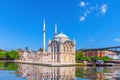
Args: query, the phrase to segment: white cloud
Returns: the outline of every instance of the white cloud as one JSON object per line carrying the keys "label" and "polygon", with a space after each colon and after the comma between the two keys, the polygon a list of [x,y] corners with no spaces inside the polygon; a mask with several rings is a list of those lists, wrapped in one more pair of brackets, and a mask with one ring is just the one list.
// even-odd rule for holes
{"label": "white cloud", "polygon": [[86,2],[81,1],[79,5],[80,6],[82,7],[84,12],[82,12],[81,16],[80,14],[81,18],[80,16],[80,21],[82,21],[86,20],[86,18],[90,13],[94,12],[94,14],[96,14],[98,16],[102,14],[104,15],[106,13],[107,9],[107,4],[104,4],[100,5],[95,3],[94,5],[94,3]]}
{"label": "white cloud", "polygon": [[85,16],[81,16],[80,19],[80,21],[84,21],[85,20]]}
{"label": "white cloud", "polygon": [[120,42],[120,39],[115,39],[116,42]]}
{"label": "white cloud", "polygon": [[85,7],[86,5],[86,3],[82,1],[81,0],[80,5],[81,7]]}
{"label": "white cloud", "polygon": [[107,10],[107,5],[105,4],[103,4],[100,9],[102,14],[105,14]]}
{"label": "white cloud", "polygon": [[87,16],[91,11],[90,10],[86,10],[83,15],[83,16],[80,17],[80,21],[84,21]]}

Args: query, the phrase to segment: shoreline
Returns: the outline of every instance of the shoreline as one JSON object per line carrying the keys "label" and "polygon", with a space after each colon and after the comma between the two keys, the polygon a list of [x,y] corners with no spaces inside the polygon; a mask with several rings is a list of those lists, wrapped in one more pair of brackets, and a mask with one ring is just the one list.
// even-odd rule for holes
{"label": "shoreline", "polygon": [[65,67],[78,66],[87,66],[87,65],[83,63],[79,63],[71,64],[73,63],[65,64],[67,63],[62,64],[56,63],[45,63],[37,62],[33,62],[21,61],[7,60],[0,60],[0,62],[12,62],[25,64],[29,64],[43,66],[56,67]]}
{"label": "shoreline", "polygon": [[[37,62],[33,62],[21,61],[7,60],[0,60],[0,62],[11,62],[18,63],[27,64],[36,65],[43,66],[56,67],[65,67],[78,66],[97,66],[93,64],[91,64],[79,63],[71,64],[67,64],[63,63],[65,64],[53,63],[45,63]],[[111,65],[114,66],[120,66],[120,64],[113,64],[115,65]],[[106,67],[108,65],[103,65],[103,67]]]}

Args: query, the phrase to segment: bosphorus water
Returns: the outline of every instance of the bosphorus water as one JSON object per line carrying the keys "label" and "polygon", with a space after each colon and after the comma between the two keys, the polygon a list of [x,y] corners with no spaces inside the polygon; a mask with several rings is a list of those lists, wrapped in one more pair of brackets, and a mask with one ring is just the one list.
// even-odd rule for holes
{"label": "bosphorus water", "polygon": [[119,66],[103,67],[84,66],[79,66],[63,67],[52,67],[36,65],[25,64],[15,63],[10,63],[0,62],[0,80],[120,80],[120,68]]}

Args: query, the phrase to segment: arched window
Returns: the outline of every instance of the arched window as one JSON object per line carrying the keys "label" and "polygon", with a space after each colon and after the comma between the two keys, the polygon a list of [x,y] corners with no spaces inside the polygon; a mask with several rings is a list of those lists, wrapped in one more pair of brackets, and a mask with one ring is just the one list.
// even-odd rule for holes
{"label": "arched window", "polygon": [[59,52],[59,46],[57,46],[57,52]]}
{"label": "arched window", "polygon": [[69,47],[67,45],[67,52],[69,52]]}
{"label": "arched window", "polygon": [[51,52],[53,52],[53,46],[51,46]]}
{"label": "arched window", "polygon": [[56,47],[54,45],[54,54],[56,51]]}
{"label": "arched window", "polygon": [[70,42],[69,45],[69,52],[72,52],[72,46]]}
{"label": "arched window", "polygon": [[70,46],[68,41],[67,44],[67,52],[70,52]]}
{"label": "arched window", "polygon": [[70,52],[72,52],[72,49],[70,45]]}
{"label": "arched window", "polygon": [[66,52],[66,49],[64,45],[64,52]]}

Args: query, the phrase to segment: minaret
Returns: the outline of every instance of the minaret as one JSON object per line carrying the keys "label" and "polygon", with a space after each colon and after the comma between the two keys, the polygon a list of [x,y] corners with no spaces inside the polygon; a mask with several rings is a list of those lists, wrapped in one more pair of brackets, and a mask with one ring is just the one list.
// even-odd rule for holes
{"label": "minaret", "polygon": [[55,30],[54,34],[56,37],[57,33],[57,24],[55,22]]}
{"label": "minaret", "polygon": [[46,30],[45,19],[43,21],[43,55],[45,53],[46,47]]}

